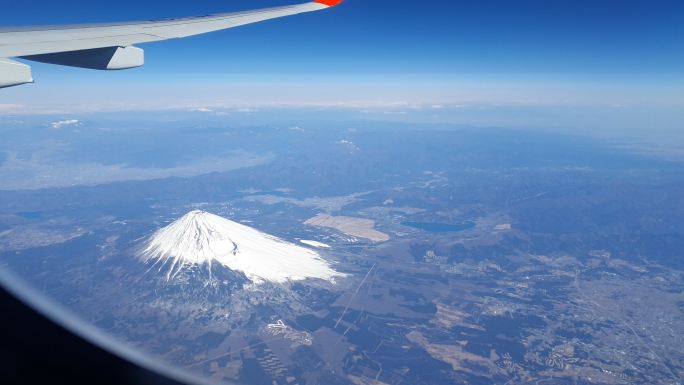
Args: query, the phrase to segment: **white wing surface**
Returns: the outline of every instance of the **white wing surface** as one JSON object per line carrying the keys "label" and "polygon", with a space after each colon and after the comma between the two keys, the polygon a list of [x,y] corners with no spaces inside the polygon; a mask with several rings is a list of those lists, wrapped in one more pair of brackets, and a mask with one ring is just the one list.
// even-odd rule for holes
{"label": "white wing surface", "polygon": [[111,24],[66,26],[41,27],[12,30],[0,30],[0,88],[33,82],[29,66],[9,59],[15,57],[41,62],[94,69],[113,70],[138,67],[144,64],[143,50],[132,45],[186,37],[235,27],[281,17],[320,10],[339,4],[343,0],[316,0],[308,3],[264,9],[197,17],[166,20]]}

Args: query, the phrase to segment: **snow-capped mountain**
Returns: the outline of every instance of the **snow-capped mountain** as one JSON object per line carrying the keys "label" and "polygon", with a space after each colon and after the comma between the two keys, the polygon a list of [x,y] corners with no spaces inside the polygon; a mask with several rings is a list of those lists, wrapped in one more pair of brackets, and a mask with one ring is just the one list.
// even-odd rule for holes
{"label": "snow-capped mountain", "polygon": [[254,283],[268,282],[279,283],[315,278],[331,281],[336,277],[344,275],[333,270],[328,263],[315,251],[286,241],[216,215],[195,209],[152,235],[142,249],[141,258],[165,269],[167,279],[171,279],[186,269],[208,266],[209,273],[214,267],[225,268],[242,273]]}

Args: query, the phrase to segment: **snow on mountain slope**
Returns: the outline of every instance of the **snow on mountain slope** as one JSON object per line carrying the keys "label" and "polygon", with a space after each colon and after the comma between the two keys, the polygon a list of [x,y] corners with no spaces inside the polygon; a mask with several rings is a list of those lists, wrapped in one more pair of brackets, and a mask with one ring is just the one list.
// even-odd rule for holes
{"label": "snow on mountain slope", "polygon": [[319,248],[330,249],[331,247],[330,245],[320,242],[312,240],[300,240],[301,243],[314,247]]}
{"label": "snow on mountain slope", "polygon": [[188,213],[152,235],[142,250],[141,258],[145,261],[150,261],[163,267],[168,267],[167,279],[171,279],[186,267],[208,265],[211,272],[211,267],[216,264],[244,273],[249,279],[257,283],[265,281],[280,283],[315,278],[331,281],[336,277],[344,275],[331,269],[329,264],[315,251],[296,245],[246,226],[207,212],[195,210]]}

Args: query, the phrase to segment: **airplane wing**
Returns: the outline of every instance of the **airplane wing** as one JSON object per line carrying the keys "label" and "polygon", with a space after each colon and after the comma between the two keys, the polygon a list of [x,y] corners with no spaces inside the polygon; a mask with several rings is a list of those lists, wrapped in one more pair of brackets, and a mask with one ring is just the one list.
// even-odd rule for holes
{"label": "airplane wing", "polygon": [[18,58],[47,63],[102,70],[117,70],[138,67],[144,64],[144,50],[132,45],[191,36],[235,27],[281,17],[325,9],[339,4],[344,0],[316,0],[307,3],[248,11],[187,18],[114,24],[45,27],[11,30],[0,30],[0,88],[34,82],[28,65],[9,59]]}

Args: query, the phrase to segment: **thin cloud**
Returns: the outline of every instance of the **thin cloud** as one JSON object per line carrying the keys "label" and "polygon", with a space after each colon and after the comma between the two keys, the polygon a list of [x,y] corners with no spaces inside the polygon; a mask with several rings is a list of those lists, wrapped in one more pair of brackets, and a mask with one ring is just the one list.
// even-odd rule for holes
{"label": "thin cloud", "polygon": [[67,120],[63,120],[57,121],[50,123],[50,126],[54,129],[61,129],[68,126],[75,126],[83,124],[80,120],[76,119],[69,119]]}

